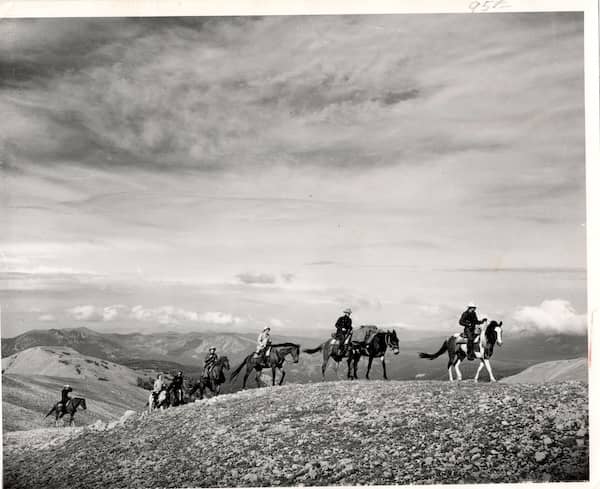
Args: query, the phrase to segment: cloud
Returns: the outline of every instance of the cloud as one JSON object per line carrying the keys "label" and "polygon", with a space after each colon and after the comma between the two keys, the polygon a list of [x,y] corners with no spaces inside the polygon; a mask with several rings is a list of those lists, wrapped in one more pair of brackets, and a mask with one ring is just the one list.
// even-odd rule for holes
{"label": "cloud", "polygon": [[198,320],[202,322],[210,324],[223,325],[235,325],[239,324],[244,321],[241,318],[228,313],[218,312],[207,312],[198,316]]}
{"label": "cloud", "polygon": [[560,299],[544,300],[539,306],[526,306],[519,309],[513,314],[513,318],[519,325],[523,327],[525,332],[540,332],[560,334],[574,334],[583,335],[587,333],[587,318],[586,314],[577,314],[569,301]]}
{"label": "cloud", "polygon": [[92,305],[80,305],[67,309],[66,313],[73,318],[80,321],[101,321],[103,317],[102,309],[96,307]]}
{"label": "cloud", "polygon": [[281,276],[285,283],[290,283],[294,280],[295,276],[295,274],[291,273],[282,273]]}
{"label": "cloud", "polygon": [[273,284],[276,282],[276,278],[274,275],[262,273],[241,273],[235,276],[243,283],[251,285],[260,284],[262,285],[267,284]]}
{"label": "cloud", "polygon": [[137,305],[131,308],[130,317],[137,320],[146,321],[157,322],[161,324],[179,324],[183,322],[198,322],[207,324],[222,325],[235,325],[244,322],[242,318],[235,316],[231,314],[217,311],[212,311],[201,313],[167,305],[155,308],[146,308],[140,305]]}
{"label": "cloud", "polygon": [[56,317],[51,314],[43,314],[38,317],[38,320],[43,321],[55,321]]}
{"label": "cloud", "polygon": [[123,305],[111,305],[113,306],[108,306],[104,308],[102,313],[104,321],[111,321],[115,320],[124,314],[127,310],[127,306]]}

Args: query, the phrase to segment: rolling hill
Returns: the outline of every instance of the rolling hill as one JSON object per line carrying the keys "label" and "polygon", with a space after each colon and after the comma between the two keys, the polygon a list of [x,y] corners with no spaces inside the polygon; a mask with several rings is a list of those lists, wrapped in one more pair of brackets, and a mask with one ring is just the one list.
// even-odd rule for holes
{"label": "rolling hill", "polygon": [[127,409],[141,409],[148,398],[148,392],[137,385],[138,373],[128,368],[105,360],[84,356],[70,348],[52,347],[34,347],[11,356],[2,360],[2,395],[3,429],[7,431],[32,429],[53,425],[53,417],[43,418],[53,404],[59,400],[62,386],[67,383],[73,387],[72,395],[86,398],[88,410],[77,412],[75,417],[76,425],[88,424],[98,420],[111,421],[118,420]]}
{"label": "rolling hill", "polygon": [[584,382],[588,382],[588,363],[587,358],[576,358],[576,359],[547,362],[534,365],[515,375],[502,379],[502,382],[511,383],[534,383],[557,382],[571,380]]}
{"label": "rolling hill", "polygon": [[12,434],[4,453],[4,483],[6,488],[72,487],[75,480],[81,487],[250,487],[263,486],[466,483],[485,483],[535,481],[583,481],[589,478],[589,447],[586,385],[580,381],[537,385],[396,381],[357,381],[295,385],[251,390],[223,396],[156,413],[139,415],[113,428],[93,426],[57,439],[51,447],[47,442],[48,432]]}

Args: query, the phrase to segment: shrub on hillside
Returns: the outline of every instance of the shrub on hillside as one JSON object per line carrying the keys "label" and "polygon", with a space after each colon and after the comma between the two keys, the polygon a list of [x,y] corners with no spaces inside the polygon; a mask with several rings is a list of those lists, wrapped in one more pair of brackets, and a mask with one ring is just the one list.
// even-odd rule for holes
{"label": "shrub on hillside", "polygon": [[153,383],[151,379],[147,378],[137,377],[137,386],[142,388],[146,390],[152,390],[153,388]]}

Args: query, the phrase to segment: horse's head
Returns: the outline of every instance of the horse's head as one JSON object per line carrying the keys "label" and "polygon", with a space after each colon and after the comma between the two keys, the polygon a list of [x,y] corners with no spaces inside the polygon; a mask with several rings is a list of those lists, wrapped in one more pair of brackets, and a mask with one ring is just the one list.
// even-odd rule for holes
{"label": "horse's head", "polygon": [[487,340],[490,345],[493,345],[495,342],[498,346],[502,346],[502,321],[499,322],[495,321],[490,321],[486,329],[485,334]]}
{"label": "horse's head", "polygon": [[395,355],[399,354],[399,340],[395,330],[391,330],[393,331],[388,331],[386,334],[386,343],[392,350]]}
{"label": "horse's head", "polygon": [[227,356],[221,356],[218,361],[217,364],[219,365],[226,370],[229,370],[230,368],[230,364]]}
{"label": "horse's head", "polygon": [[291,356],[292,354],[293,363],[298,363],[299,359],[300,349],[300,345],[293,345],[290,351]]}
{"label": "horse's head", "polygon": [[76,398],[78,402],[78,403],[76,407],[80,407],[85,410],[87,409],[86,402],[84,398]]}

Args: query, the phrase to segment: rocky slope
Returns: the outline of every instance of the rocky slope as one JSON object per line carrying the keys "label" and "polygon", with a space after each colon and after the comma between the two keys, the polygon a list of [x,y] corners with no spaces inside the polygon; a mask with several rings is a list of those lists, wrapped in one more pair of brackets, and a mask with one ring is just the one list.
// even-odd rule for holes
{"label": "rocky slope", "polygon": [[587,358],[579,358],[575,359],[555,361],[551,362],[546,362],[534,365],[515,375],[503,379],[502,382],[511,383],[532,383],[557,382],[571,380],[586,382],[588,381],[588,362]]}
{"label": "rocky slope", "polygon": [[72,487],[75,482],[81,487],[166,487],[330,485],[547,481],[586,480],[588,475],[587,385],[579,382],[527,385],[433,382],[359,381],[293,385],[240,392],[149,415],[133,416],[128,423],[110,429],[100,424],[81,430],[50,445],[46,437],[40,444],[30,437],[21,444],[16,436],[4,441],[4,485],[13,488]]}

